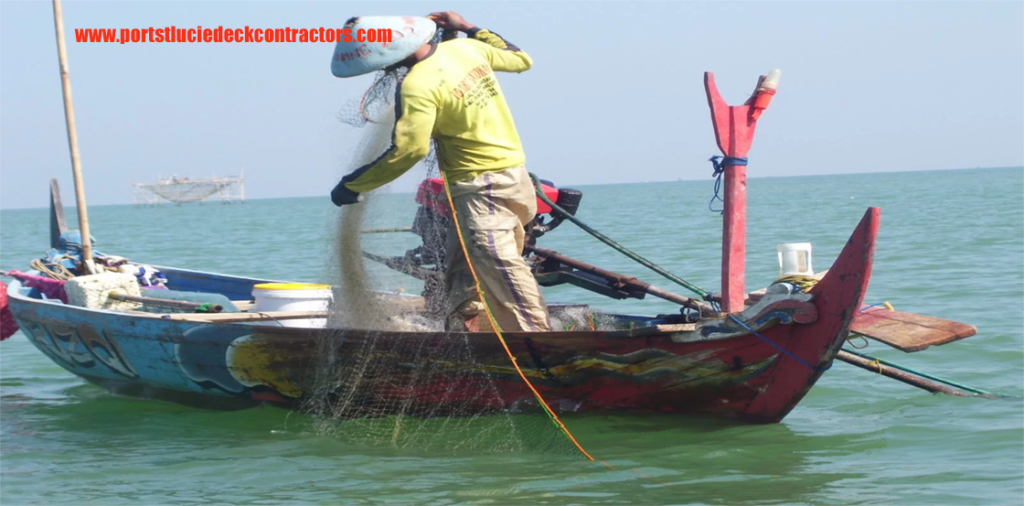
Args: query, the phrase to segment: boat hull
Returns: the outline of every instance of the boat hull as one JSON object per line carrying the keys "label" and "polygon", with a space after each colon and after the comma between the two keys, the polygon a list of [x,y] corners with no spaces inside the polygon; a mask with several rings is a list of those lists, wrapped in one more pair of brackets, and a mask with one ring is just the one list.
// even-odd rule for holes
{"label": "boat hull", "polygon": [[[497,338],[489,333],[381,332],[354,330],[325,330],[233,323],[204,323],[80,308],[26,297],[11,291],[10,308],[29,341],[64,369],[115,392],[214,408],[233,409],[266,402],[293,409],[310,408],[310,401],[344,402],[348,416],[448,416],[471,413],[526,411],[540,409]],[[796,406],[830,364],[846,338],[869,282],[879,219],[878,209],[870,209],[825,277],[810,291],[812,307],[766,314],[753,333],[722,319],[720,328],[674,329],[667,326],[613,332],[585,331],[505,334],[510,350],[523,372],[555,411],[565,412],[706,414],[758,423],[779,422]]]}

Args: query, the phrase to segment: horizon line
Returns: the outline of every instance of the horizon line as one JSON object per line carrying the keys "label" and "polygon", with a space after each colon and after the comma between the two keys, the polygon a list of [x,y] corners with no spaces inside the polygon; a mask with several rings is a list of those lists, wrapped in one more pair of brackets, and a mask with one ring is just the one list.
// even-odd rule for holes
{"label": "horizon line", "polygon": [[[791,178],[810,177],[825,177],[851,175],[891,174],[912,173],[943,172],[963,170],[993,170],[1024,169],[1024,165],[1013,165],[1009,166],[989,167],[965,167],[957,168],[881,171],[849,172],[830,174],[773,175],[763,176],[748,176],[747,179]],[[591,186],[643,184],[711,180],[711,178],[688,179],[679,178],[673,179],[604,183],[570,184],[565,186],[582,187]],[[304,196],[246,198],[245,201],[254,200],[275,200],[313,198],[321,197],[323,195],[308,195]],[[34,207],[23,207],[7,208],[0,206],[0,211],[48,209],[50,206]],[[135,206],[135,203],[119,203],[115,204],[102,204],[88,206],[93,207]],[[395,195],[414,194],[415,190],[390,193]],[[77,209],[77,203],[64,205],[64,209]],[[162,202],[156,205],[174,204],[172,202]]]}

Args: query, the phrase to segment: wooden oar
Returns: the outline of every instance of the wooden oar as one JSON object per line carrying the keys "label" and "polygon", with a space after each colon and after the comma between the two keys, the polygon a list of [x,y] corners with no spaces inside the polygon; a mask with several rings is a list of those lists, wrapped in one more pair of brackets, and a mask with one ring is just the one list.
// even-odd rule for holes
{"label": "wooden oar", "polygon": [[193,311],[204,307],[207,313],[221,313],[224,306],[216,304],[209,304],[148,297],[127,295],[116,292],[110,292],[107,297],[115,300],[140,303],[164,307],[168,307]]}
{"label": "wooden oar", "polygon": [[901,312],[882,307],[871,307],[857,313],[851,325],[850,331],[879,341],[908,353],[920,351],[932,346],[941,345],[975,335],[977,331],[975,326],[967,324],[919,314]]}
{"label": "wooden oar", "polygon": [[850,364],[882,375],[925,390],[934,393],[942,393],[957,396],[971,397],[976,395],[968,394],[945,387],[891,367],[885,367],[881,364],[855,355],[844,350],[840,350],[835,358]]}
{"label": "wooden oar", "polygon": [[329,313],[322,311],[293,311],[291,312],[270,312],[248,313],[181,313],[158,315],[152,316],[167,320],[225,324],[231,323],[285,320],[327,318]]}
{"label": "wooden oar", "polygon": [[392,227],[388,228],[373,228],[365,229],[361,230],[361,233],[380,233],[403,232],[411,232],[413,231],[412,227]]}

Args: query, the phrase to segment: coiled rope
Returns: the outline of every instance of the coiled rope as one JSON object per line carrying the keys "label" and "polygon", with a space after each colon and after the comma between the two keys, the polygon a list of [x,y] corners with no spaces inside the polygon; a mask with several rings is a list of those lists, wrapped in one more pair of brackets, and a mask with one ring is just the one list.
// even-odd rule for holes
{"label": "coiled rope", "polygon": [[[59,262],[50,263],[40,259],[34,259],[29,263],[30,267],[38,271],[43,275],[55,280],[62,281],[66,281],[74,278],[76,275]],[[72,257],[65,255],[66,258],[77,260]]]}
{"label": "coiled rope", "polygon": [[821,280],[816,277],[804,275],[789,275],[791,276],[786,276],[775,281],[775,283],[788,283],[797,286],[802,292],[807,293]]}

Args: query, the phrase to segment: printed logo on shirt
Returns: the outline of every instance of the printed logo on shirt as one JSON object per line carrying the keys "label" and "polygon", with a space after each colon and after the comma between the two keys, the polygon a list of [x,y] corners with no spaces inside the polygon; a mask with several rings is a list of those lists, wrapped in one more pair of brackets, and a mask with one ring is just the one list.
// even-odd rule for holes
{"label": "printed logo on shirt", "polygon": [[487,64],[482,64],[469,71],[462,81],[451,90],[452,95],[456,98],[460,99],[464,98],[465,94],[475,86],[480,79],[486,76],[490,73],[490,69]]}
{"label": "printed logo on shirt", "polygon": [[466,94],[465,103],[466,106],[483,106],[487,104],[492,97],[498,96],[497,81],[493,75],[480,80],[477,85]]}
{"label": "printed logo on shirt", "polygon": [[455,98],[464,100],[466,106],[483,105],[487,103],[491,97],[498,96],[497,82],[492,73],[490,67],[486,64],[482,64],[469,71],[466,76],[459,84],[452,88],[451,93]]}

